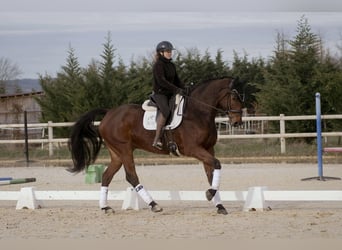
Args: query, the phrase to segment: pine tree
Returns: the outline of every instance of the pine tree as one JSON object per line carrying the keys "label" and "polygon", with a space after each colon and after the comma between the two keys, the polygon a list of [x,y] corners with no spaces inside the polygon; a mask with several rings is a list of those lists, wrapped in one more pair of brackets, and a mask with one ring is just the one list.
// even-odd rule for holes
{"label": "pine tree", "polygon": [[184,83],[189,84],[191,83],[196,84],[202,82],[206,80],[218,78],[223,77],[230,75],[229,68],[226,63],[222,59],[222,51],[218,50],[214,59],[213,60],[209,51],[205,51],[204,55],[201,55],[200,51],[197,48],[187,49],[187,53],[183,56],[180,52],[175,60],[175,63],[180,77]]}
{"label": "pine tree", "polygon": [[100,70],[100,62],[99,62],[94,59],[92,59],[88,66],[84,71],[83,73],[85,80],[85,88],[84,97],[83,95],[84,100],[83,104],[84,106],[84,110],[91,110],[95,108],[102,107],[103,104],[102,99],[103,98],[102,93],[102,82]]}
{"label": "pine tree", "polygon": [[144,101],[149,98],[149,96],[152,92],[152,63],[145,59],[143,59],[139,62],[135,62],[131,61],[130,66],[127,73],[127,87],[126,89],[127,95],[126,103],[135,103],[140,104]]}
{"label": "pine tree", "polygon": [[82,93],[84,93],[82,71],[73,48],[69,48],[68,55],[65,66],[62,66],[61,72],[58,72],[56,78],[52,78],[51,76],[40,76],[40,83],[45,95],[37,100],[42,109],[42,118],[44,122],[50,121],[61,122],[73,121],[82,110]]}
{"label": "pine tree", "polygon": [[104,49],[102,54],[101,56],[103,61],[101,63],[100,70],[101,82],[102,86],[101,87],[100,92],[102,96],[101,100],[100,107],[108,107],[117,106],[117,104],[114,98],[113,99],[114,93],[114,87],[115,83],[114,81],[115,71],[114,66],[115,54],[115,50],[113,44],[112,45],[111,35],[109,32],[103,45]]}
{"label": "pine tree", "polygon": [[[321,89],[320,82],[316,80],[320,67],[320,60],[322,56],[321,45],[321,41],[317,35],[313,33],[307,19],[303,16],[298,22],[297,33],[293,40],[286,41],[283,35],[278,34],[277,47],[274,55],[270,61],[265,74],[265,85],[259,86],[261,90],[258,94],[258,102],[264,112],[268,115],[277,115],[281,114],[290,115],[307,115],[315,113],[315,93]],[[315,123],[311,121],[305,121],[301,122],[286,122],[286,130],[289,132],[310,132],[315,131]]]}
{"label": "pine tree", "polygon": [[276,50],[273,57],[269,61],[265,68],[264,76],[266,81],[262,84],[257,84],[257,87],[261,90],[256,94],[257,98],[259,112],[268,115],[276,115],[283,114],[290,115],[298,111],[293,109],[294,104],[292,103],[294,98],[289,98],[296,91],[292,88],[297,86],[297,80],[291,63],[289,50],[288,50],[284,36],[278,33],[276,43]]}

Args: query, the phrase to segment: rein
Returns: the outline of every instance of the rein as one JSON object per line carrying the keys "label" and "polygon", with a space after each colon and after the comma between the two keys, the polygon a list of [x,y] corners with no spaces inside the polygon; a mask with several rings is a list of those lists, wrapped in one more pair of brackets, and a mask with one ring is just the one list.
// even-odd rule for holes
{"label": "rein", "polygon": [[[242,114],[242,111],[240,110],[231,109],[230,106],[231,106],[228,99],[227,102],[227,104],[228,110],[224,110],[216,107],[212,105],[210,105],[202,101],[197,99],[190,96],[185,96],[183,97],[191,99],[205,106],[210,107],[210,108],[215,110],[219,112],[227,113],[237,113]],[[233,89],[223,96],[220,100],[228,95],[237,94],[238,97],[239,95],[236,89]]]}

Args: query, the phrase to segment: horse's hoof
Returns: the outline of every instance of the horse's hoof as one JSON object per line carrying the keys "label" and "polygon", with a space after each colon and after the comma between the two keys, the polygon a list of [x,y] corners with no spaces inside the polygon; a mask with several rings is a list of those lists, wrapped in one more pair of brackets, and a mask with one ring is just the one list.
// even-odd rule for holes
{"label": "horse's hoof", "polygon": [[153,203],[152,201],[150,205],[151,207],[151,211],[154,212],[162,212],[163,211],[162,207],[161,207],[156,203],[153,201]]}
{"label": "horse's hoof", "polygon": [[105,214],[112,214],[116,212],[110,207],[109,206],[101,208],[101,211],[104,211]]}
{"label": "horse's hoof", "polygon": [[229,213],[227,211],[222,204],[219,204],[215,207],[217,207],[217,213],[220,214],[226,215]]}
{"label": "horse's hoof", "polygon": [[211,201],[215,195],[217,190],[212,189],[208,189],[206,192],[206,197],[208,201]]}
{"label": "horse's hoof", "polygon": [[157,205],[151,208],[152,213],[153,212],[162,212],[163,211],[163,207],[162,209],[159,205]]}

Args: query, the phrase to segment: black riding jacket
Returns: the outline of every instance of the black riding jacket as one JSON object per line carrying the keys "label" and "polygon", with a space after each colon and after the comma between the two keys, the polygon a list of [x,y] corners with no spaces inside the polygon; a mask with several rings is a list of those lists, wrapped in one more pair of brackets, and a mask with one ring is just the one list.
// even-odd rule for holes
{"label": "black riding jacket", "polygon": [[172,61],[171,60],[173,59],[168,59],[162,56],[159,56],[153,67],[153,90],[155,94],[161,94],[169,96],[173,95],[179,92],[180,89],[184,89],[184,85],[179,78],[177,72],[176,73],[176,68]]}

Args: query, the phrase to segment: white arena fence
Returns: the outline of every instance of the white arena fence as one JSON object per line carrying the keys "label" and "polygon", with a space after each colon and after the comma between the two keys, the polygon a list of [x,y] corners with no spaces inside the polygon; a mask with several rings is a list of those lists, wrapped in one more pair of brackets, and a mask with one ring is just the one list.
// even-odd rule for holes
{"label": "white arena fence", "polygon": [[[216,121],[219,134],[218,135],[218,139],[254,139],[277,138],[280,140],[280,150],[282,154],[286,153],[286,138],[294,138],[315,137],[317,136],[316,131],[309,133],[286,133],[286,121],[291,121],[316,120],[316,115],[298,116],[286,116],[282,114],[278,116],[249,116],[243,117],[243,125],[237,128],[230,126],[227,117],[217,117],[215,121]],[[43,129],[42,135],[48,138],[32,139],[28,139],[28,143],[48,144],[49,155],[53,156],[54,145],[67,142],[69,138],[54,138],[53,129],[57,127],[69,127],[73,125],[73,122],[55,123],[51,121],[47,123],[41,123],[27,124],[28,130],[33,129]],[[279,121],[279,133],[265,133],[268,120],[269,121]],[[1,130],[16,129],[24,130],[24,124],[0,124],[0,133],[1,135]],[[0,139],[0,144],[24,144],[26,140],[22,139],[11,140],[13,139]],[[323,132],[322,136],[326,138],[331,137],[342,136],[342,131],[337,132]],[[322,115],[321,120],[336,119],[342,119],[342,115]],[[99,122],[95,122],[95,126],[99,124]],[[47,133],[43,132],[47,129]]]}
{"label": "white arena fence", "polygon": [[[272,209],[272,202],[304,201],[311,201],[329,202],[342,201],[342,190],[329,190],[275,191],[270,190],[266,187],[252,187],[245,191],[220,191],[220,196],[222,201],[237,202],[244,202],[243,211],[263,211]],[[16,209],[35,209],[44,207],[44,201],[94,201],[98,202],[100,195],[100,191],[38,191],[33,187],[25,187],[18,191],[0,191],[0,200],[13,201],[17,201]],[[149,191],[156,201],[206,201],[205,192],[201,191]],[[137,210],[148,207],[137,194],[133,188],[127,188],[127,191],[109,191],[108,196],[108,201],[122,201],[122,210],[132,209]]]}

